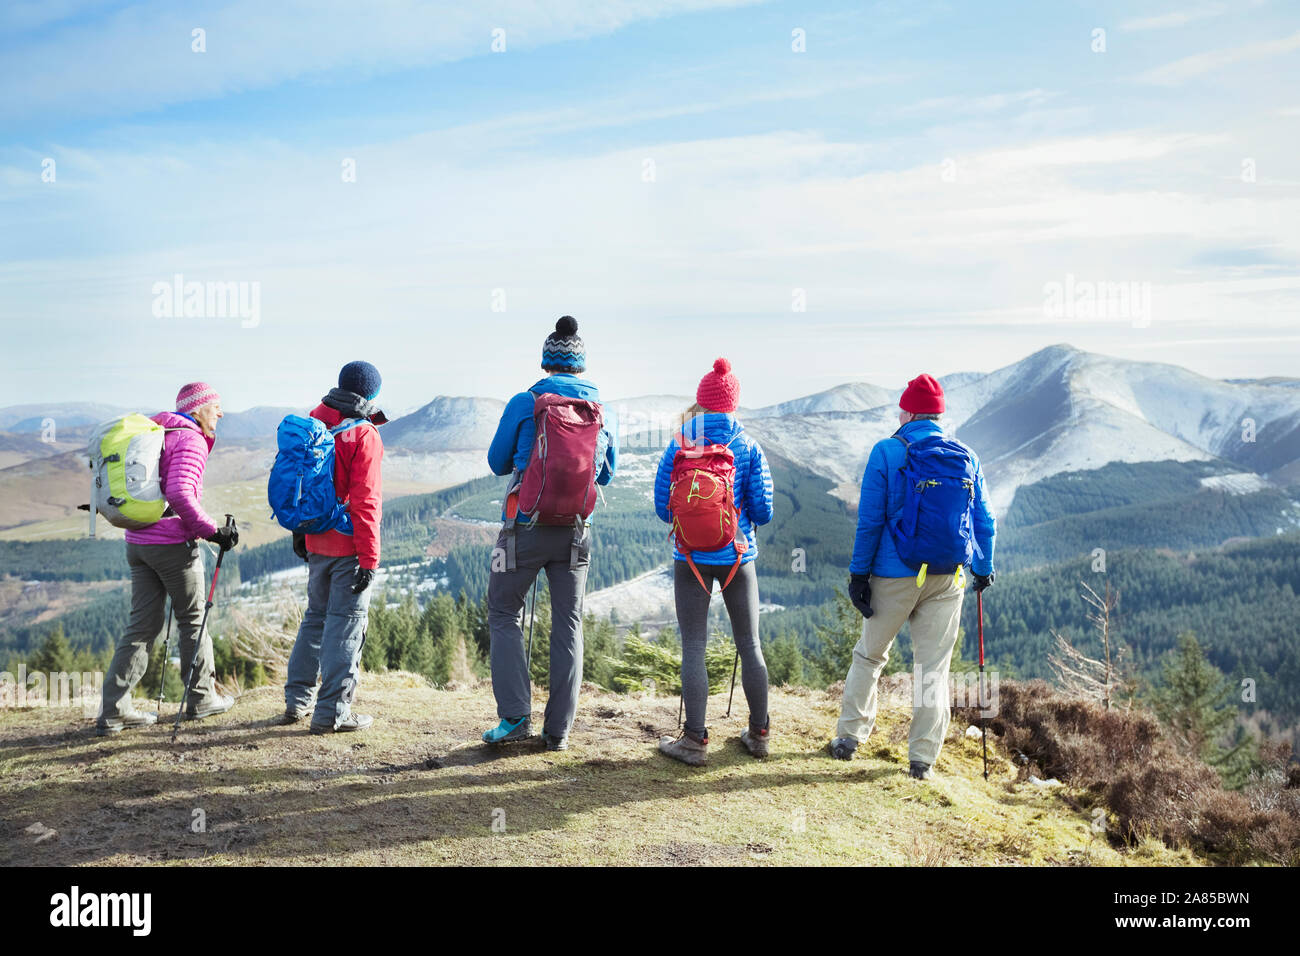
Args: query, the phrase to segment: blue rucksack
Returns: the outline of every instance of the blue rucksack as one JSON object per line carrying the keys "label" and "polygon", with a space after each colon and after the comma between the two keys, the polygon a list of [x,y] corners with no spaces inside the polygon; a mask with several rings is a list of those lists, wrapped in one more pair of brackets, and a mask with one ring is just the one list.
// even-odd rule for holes
{"label": "blue rucksack", "polygon": [[297,533],[318,534],[333,530],[352,535],[351,518],[346,504],[338,500],[334,486],[335,436],[364,423],[365,419],[347,419],[330,429],[318,418],[289,415],[283,419],[277,430],[278,451],[268,479],[267,497],[274,516],[282,527]]}
{"label": "blue rucksack", "polygon": [[907,448],[905,464],[900,468],[904,484],[903,502],[898,514],[888,522],[900,561],[921,573],[917,580],[923,583],[925,570],[951,574],[970,564],[973,554],[982,554],[973,534],[973,510],[975,502],[976,465],[970,450],[961,442],[938,435],[929,436],[912,443],[897,434],[893,435]]}

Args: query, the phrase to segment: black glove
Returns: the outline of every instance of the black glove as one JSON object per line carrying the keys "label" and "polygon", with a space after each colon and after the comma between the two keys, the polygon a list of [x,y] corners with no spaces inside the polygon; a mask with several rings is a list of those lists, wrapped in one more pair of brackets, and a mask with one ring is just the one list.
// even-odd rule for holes
{"label": "black glove", "polygon": [[292,537],[292,545],[294,553],[304,561],[308,561],[308,554],[306,546],[305,534],[299,533],[294,533]]}
{"label": "black glove", "polygon": [[869,583],[869,575],[852,574],[850,580],[848,592],[851,601],[856,609],[866,618],[872,617],[873,612],[870,604],[871,598],[871,591]]}
{"label": "black glove", "polygon": [[993,584],[995,575],[994,571],[990,571],[989,575],[986,576],[972,573],[973,585],[974,590],[978,593],[983,591]]}
{"label": "black glove", "polygon": [[354,580],[351,590],[353,594],[359,594],[365,591],[370,585],[375,573],[374,569],[358,567],[354,573]]}
{"label": "black glove", "polygon": [[213,534],[206,537],[204,540],[217,544],[222,552],[228,551],[235,547],[238,543],[239,537],[237,529],[230,527],[222,526],[217,528]]}

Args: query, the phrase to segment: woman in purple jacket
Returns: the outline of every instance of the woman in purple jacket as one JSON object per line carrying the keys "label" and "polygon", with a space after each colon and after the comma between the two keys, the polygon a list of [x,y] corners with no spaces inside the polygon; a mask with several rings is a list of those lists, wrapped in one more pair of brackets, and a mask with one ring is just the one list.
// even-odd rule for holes
{"label": "woman in purple jacket", "polygon": [[202,382],[185,385],[177,396],[176,411],[156,414],[151,420],[167,429],[160,464],[162,491],[169,507],[158,522],[142,530],[126,530],[126,549],[132,584],[130,621],[104,679],[101,713],[95,729],[102,736],[156,723],[157,714],[134,709],[131,692],[147,670],[149,650],[163,630],[166,597],[171,598],[174,615],[179,626],[183,681],[189,681],[188,664],[193,659],[199,670],[186,710],[186,719],[197,719],[225,712],[233,706],[233,698],[216,693],[211,639],[205,634],[196,657],[195,645],[202,618],[204,593],[203,564],[198,539],[214,542],[224,551],[237,545],[238,533],[216,525],[202,508],[203,477],[218,422],[223,416],[218,393]]}

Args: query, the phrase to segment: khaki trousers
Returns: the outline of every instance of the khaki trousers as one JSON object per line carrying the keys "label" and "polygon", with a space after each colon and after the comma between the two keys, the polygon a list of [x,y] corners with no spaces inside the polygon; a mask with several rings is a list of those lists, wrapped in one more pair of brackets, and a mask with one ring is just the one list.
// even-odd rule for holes
{"label": "khaki trousers", "polygon": [[864,620],[863,632],[853,651],[853,659],[845,683],[841,715],[835,735],[864,743],[873,729],[878,707],[878,680],[888,658],[890,648],[903,624],[909,622],[914,660],[913,714],[909,735],[909,761],[933,765],[937,760],[950,719],[949,666],[958,633],[963,590],[950,575],[930,575],[919,589],[914,578],[870,577],[872,616]]}

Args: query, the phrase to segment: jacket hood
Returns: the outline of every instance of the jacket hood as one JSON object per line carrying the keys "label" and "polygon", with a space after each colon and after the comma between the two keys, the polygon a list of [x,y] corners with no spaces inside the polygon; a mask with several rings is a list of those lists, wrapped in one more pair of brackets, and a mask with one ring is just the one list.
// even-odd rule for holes
{"label": "jacket hood", "polygon": [[565,390],[560,394],[589,401],[599,402],[599,391],[596,385],[575,375],[568,373],[558,373],[543,378],[530,387],[530,391],[553,391],[558,385]]}
{"label": "jacket hood", "polygon": [[910,422],[897,429],[897,433],[910,442],[935,435],[945,435],[944,430],[940,422],[932,419],[924,419]]}
{"label": "jacket hood", "polygon": [[743,426],[732,413],[708,412],[696,416],[684,424],[681,431],[689,438],[704,438],[711,442],[728,443],[745,430]]}
{"label": "jacket hood", "polygon": [[376,403],[363,397],[356,393],[340,388],[333,388],[321,400],[321,405],[340,413],[340,421],[343,417],[352,418],[364,418],[376,426],[388,423],[388,419]]}

